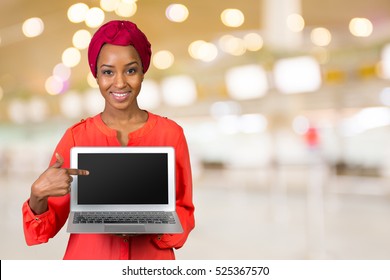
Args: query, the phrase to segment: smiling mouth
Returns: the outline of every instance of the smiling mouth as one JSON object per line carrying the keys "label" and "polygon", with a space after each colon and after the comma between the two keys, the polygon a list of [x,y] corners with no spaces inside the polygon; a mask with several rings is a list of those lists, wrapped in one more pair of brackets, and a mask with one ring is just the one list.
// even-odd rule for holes
{"label": "smiling mouth", "polygon": [[122,101],[127,98],[130,94],[130,92],[111,92],[111,94],[114,98],[114,99],[118,101]]}

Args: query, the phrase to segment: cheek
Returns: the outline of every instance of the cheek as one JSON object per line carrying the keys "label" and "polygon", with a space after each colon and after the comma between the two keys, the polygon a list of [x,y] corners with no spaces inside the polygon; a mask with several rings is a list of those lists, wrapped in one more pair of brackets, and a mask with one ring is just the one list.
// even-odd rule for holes
{"label": "cheek", "polygon": [[141,86],[143,79],[140,77],[134,77],[136,78],[132,79],[130,83],[131,83],[133,87],[141,87]]}
{"label": "cheek", "polygon": [[110,83],[111,82],[107,79],[101,78],[102,79],[98,79],[97,82],[98,85],[100,89],[104,89],[108,87],[109,87]]}

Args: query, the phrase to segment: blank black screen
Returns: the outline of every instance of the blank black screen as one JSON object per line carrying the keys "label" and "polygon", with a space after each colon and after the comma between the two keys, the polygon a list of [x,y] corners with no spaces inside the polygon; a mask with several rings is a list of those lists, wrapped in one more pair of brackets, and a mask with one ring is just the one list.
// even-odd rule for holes
{"label": "blank black screen", "polygon": [[78,176],[78,204],[168,204],[168,175],[167,154],[162,153],[154,154],[145,153],[131,154],[88,153],[88,154],[78,154],[78,168],[87,170],[91,173],[87,176]]}

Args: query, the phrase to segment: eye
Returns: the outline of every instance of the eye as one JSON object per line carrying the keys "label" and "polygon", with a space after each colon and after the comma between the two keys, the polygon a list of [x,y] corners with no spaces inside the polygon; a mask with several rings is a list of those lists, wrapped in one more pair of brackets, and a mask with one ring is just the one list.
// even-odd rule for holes
{"label": "eye", "polygon": [[134,68],[131,68],[127,70],[128,75],[129,74],[133,74],[137,72],[138,71]]}
{"label": "eye", "polygon": [[105,75],[111,75],[114,73],[110,70],[106,69],[107,70],[102,70],[102,74]]}

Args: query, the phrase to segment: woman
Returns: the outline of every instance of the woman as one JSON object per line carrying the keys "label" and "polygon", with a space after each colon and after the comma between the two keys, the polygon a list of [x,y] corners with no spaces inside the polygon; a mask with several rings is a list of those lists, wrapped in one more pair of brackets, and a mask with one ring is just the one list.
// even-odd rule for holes
{"label": "woman", "polygon": [[65,254],[63,259],[175,259],[173,249],[182,247],[194,225],[194,207],[192,201],[192,182],[190,162],[187,144],[182,128],[173,121],[143,110],[138,106],[137,99],[144,76],[149,67],[151,55],[151,46],[147,38],[134,23],[127,21],[110,21],[99,28],[91,40],[88,51],[89,65],[105,101],[105,107],[102,113],[77,123],[68,129],[56,147],[50,166],[32,185],[30,197],[23,205],[23,219],[25,239],[28,245],[44,243],[56,235],[66,222],[69,212],[71,175],[88,176],[88,170],[69,169],[70,149],[75,146],[174,146],[176,155],[176,208],[184,230],[183,234],[143,235],[126,236],[110,234],[71,234]]}

